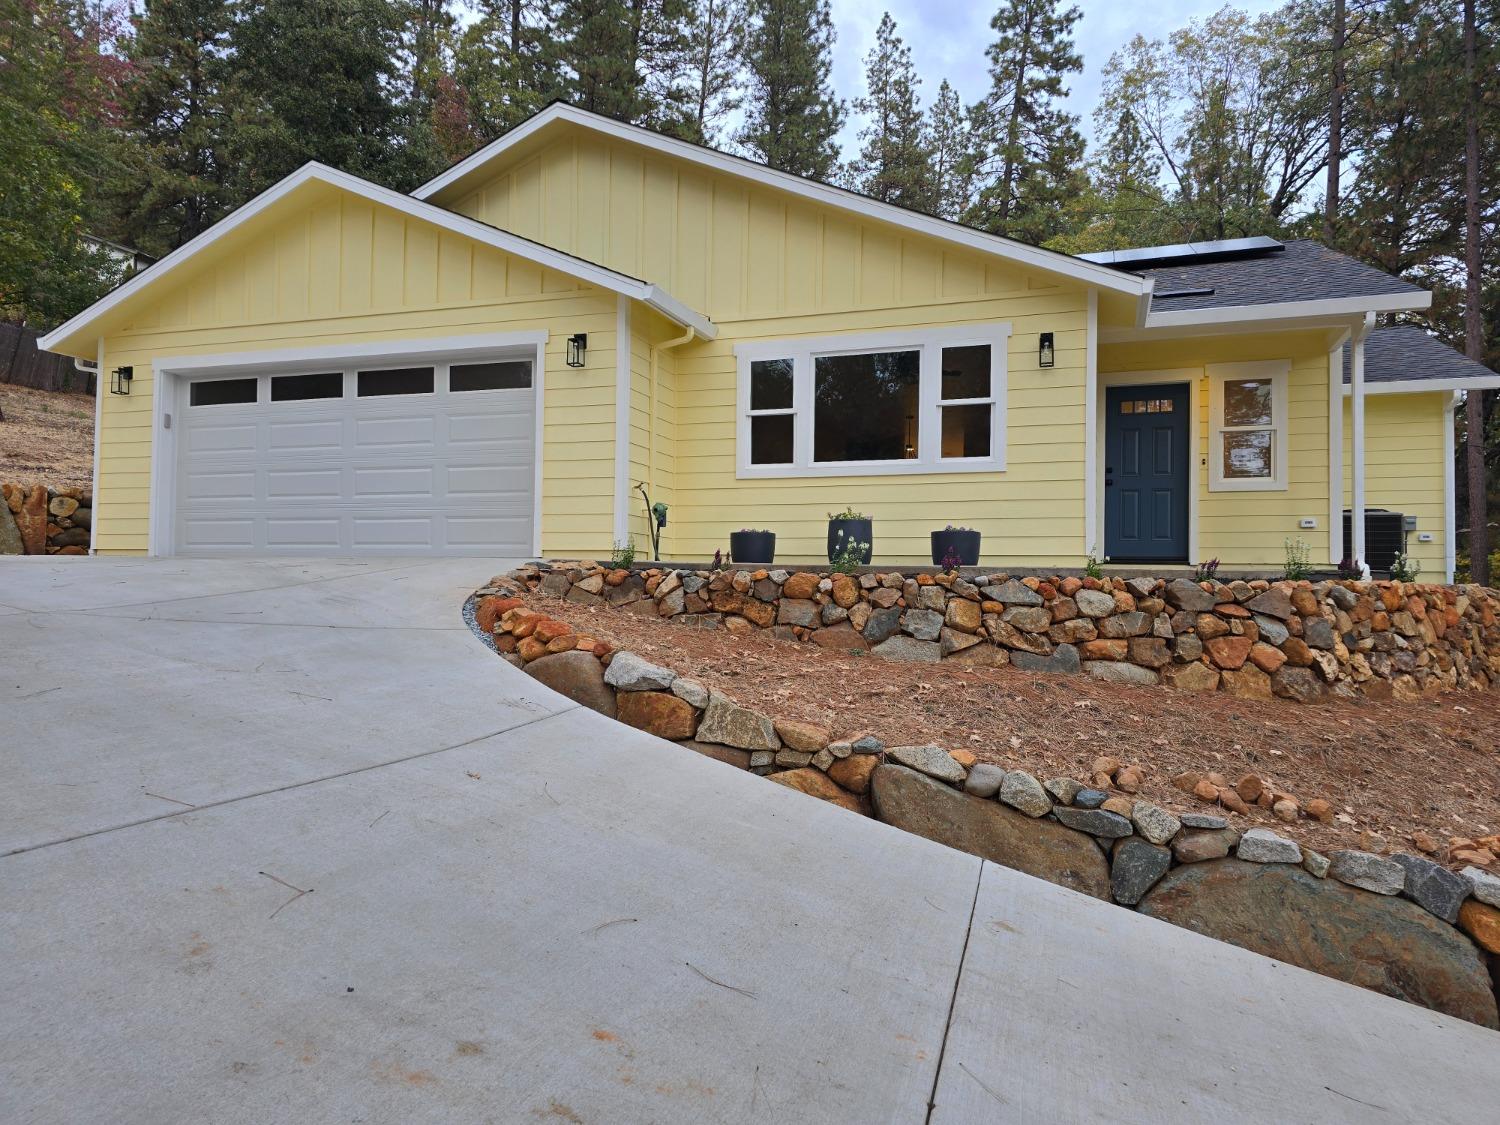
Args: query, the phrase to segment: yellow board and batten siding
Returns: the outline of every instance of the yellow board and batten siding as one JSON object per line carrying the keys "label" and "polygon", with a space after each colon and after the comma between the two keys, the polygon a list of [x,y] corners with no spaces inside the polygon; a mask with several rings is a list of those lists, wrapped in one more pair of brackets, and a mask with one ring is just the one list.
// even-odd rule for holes
{"label": "yellow board and batten siding", "polygon": [[[924,561],[930,531],[954,522],[984,531],[986,562],[1037,565],[1078,563],[1083,557],[1084,389],[1088,297],[1086,291],[968,251],[581,130],[569,130],[447,205],[462,213],[659,285],[715,321],[720,336],[659,354],[655,498],[671,505],[665,548],[679,558],[707,558],[740,527],[772,527],[783,559],[817,559],[824,551],[826,513],[851,506],[873,516],[882,561]],[[1010,324],[1006,421],[1007,470],[995,472],[738,480],[736,476],[736,343],[784,338],[995,322]],[[635,483],[646,477],[649,341],[659,336],[642,331],[631,353],[629,532],[643,550],[649,541]],[[1036,365],[1037,333],[1056,335],[1056,365],[1044,371]]]}
{"label": "yellow board and batten siding", "polygon": [[[1197,482],[1198,510],[1197,554],[1202,559],[1217,558],[1230,565],[1278,566],[1285,561],[1287,540],[1304,540],[1314,565],[1323,565],[1329,554],[1329,492],[1328,425],[1329,377],[1328,338],[1324,332],[1294,332],[1243,336],[1222,336],[1104,345],[1099,350],[1099,370],[1104,376],[1114,372],[1193,371],[1198,386],[1197,463],[1191,467]],[[1288,488],[1269,491],[1210,491],[1208,459],[1212,454],[1207,365],[1255,360],[1288,360]],[[1316,519],[1316,530],[1299,528],[1302,518]]]}
{"label": "yellow board and batten siding", "polygon": [[[174,283],[122,309],[119,320],[104,325],[104,370],[132,364],[136,375],[130,397],[104,396],[100,431],[96,542],[99,553],[143,553],[148,545],[153,393],[152,361],[155,357],[263,351],[547,329],[544,429],[543,541],[549,551],[574,554],[594,550],[613,509],[613,468],[616,295],[581,285],[578,281],[331,188],[310,187],[200,255]],[[565,336],[578,330],[590,333],[587,367],[575,370],[564,365]]]}
{"label": "yellow board and batten siding", "polygon": [[[1366,507],[1383,508],[1418,518],[1417,530],[1406,537],[1408,553],[1421,566],[1421,579],[1440,582],[1445,574],[1447,541],[1446,506],[1445,427],[1450,424],[1447,408],[1448,394],[1435,392],[1423,394],[1367,394],[1365,401],[1366,459]],[[1347,395],[1344,402],[1344,507],[1352,505],[1352,407]],[[1420,542],[1419,535],[1425,532],[1434,535],[1431,543]]]}

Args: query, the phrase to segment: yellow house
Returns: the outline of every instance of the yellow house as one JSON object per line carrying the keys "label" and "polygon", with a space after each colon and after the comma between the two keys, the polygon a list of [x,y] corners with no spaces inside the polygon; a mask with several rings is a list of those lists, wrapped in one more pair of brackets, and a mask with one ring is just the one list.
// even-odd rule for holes
{"label": "yellow house", "polygon": [[1257,239],[1072,258],[930,217],[556,104],[407,196],[316,164],[304,167],[47,336],[42,345],[98,368],[93,550],[99,553],[604,555],[615,544],[648,542],[646,494],[669,507],[662,557],[705,560],[739,528],[774,529],[781,560],[822,557],[827,514],[850,506],[874,517],[876,563],[928,562],[929,533],[950,524],[980,529],[986,567],[1079,567],[1088,556],[1160,567],[1218,557],[1227,568],[1279,569],[1287,540],[1303,540],[1317,565],[1394,549],[1358,519],[1344,536],[1343,511],[1384,508],[1406,518],[1405,546],[1429,576],[1453,571],[1452,408],[1460,392],[1500,381],[1414,329],[1376,327],[1383,316],[1427,308],[1430,294],[1312,243]]}

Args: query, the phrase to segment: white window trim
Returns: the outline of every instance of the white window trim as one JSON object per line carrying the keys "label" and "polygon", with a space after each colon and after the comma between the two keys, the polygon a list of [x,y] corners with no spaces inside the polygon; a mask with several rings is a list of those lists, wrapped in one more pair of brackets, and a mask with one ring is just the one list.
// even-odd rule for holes
{"label": "white window trim", "polygon": [[[738,479],[907,475],[1004,471],[1006,467],[1006,412],[1010,323],[998,322],[939,328],[911,329],[831,336],[794,338],[737,345],[736,454]],[[910,350],[920,351],[917,458],[888,461],[814,462],[813,422],[814,358],[827,355]],[[755,465],[750,462],[750,363],[770,359],[790,359],[793,364],[793,408],[756,411],[757,415],[792,413],[794,420],[792,464]],[[969,345],[991,346],[991,397],[977,400],[939,400],[941,349]],[[941,410],[945,407],[977,403],[991,404],[991,455],[979,458],[941,458]]]}
{"label": "white window trim", "polygon": [[[1207,365],[1205,370],[1209,380],[1210,414],[1208,463],[1210,492],[1286,491],[1288,487],[1289,406],[1288,401],[1290,360],[1268,360]],[[1270,427],[1229,427],[1231,431],[1270,428],[1273,432],[1272,476],[1268,478],[1227,478],[1223,476],[1224,386],[1227,381],[1245,379],[1269,379],[1272,383],[1272,421]]]}

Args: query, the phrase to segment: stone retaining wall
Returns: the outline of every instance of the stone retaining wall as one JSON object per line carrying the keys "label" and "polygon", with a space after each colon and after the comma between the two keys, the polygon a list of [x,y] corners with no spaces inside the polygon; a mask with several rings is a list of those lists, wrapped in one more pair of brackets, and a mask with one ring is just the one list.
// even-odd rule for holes
{"label": "stone retaining wall", "polygon": [[753,571],[622,570],[580,560],[528,568],[524,583],[546,594],[733,632],[768,630],[775,636],[891,660],[1016,666],[1025,670],[1084,674],[1121,683],[1229,693],[1241,698],[1311,702],[1327,698],[1419,699],[1450,690],[1488,687],[1500,674],[1500,593],[1484,587],[1381,582],[1209,581],[983,575]]}
{"label": "stone retaining wall", "polygon": [[[1174,777],[1179,790],[1203,803],[1196,811],[1172,810],[1136,798],[1141,771],[1108,758],[1096,760],[1090,779],[1047,778],[978,761],[971,752],[933,746],[886,746],[876,732],[833,733],[812,723],[785,721],[751,710],[689,678],[577,631],[545,613],[545,603],[528,595],[540,572],[521,570],[478,591],[471,606],[476,628],[506,659],[558,692],[613,718],[813,797],[1101,899],[1111,901],[1305,968],[1494,1028],[1500,1026],[1500,877],[1472,864],[1457,872],[1423,855],[1382,856],[1348,849],[1323,856],[1265,828],[1235,829],[1226,815],[1234,793],[1294,824],[1300,815],[1321,818],[1327,802],[1297,800],[1247,777],[1232,788],[1215,774]],[[1449,860],[1494,864],[1498,837],[1477,842]]]}
{"label": "stone retaining wall", "polygon": [[0,554],[46,554],[87,555],[92,519],[92,495],[90,490],[78,488],[50,489],[39,483],[28,485],[0,483],[0,546]]}

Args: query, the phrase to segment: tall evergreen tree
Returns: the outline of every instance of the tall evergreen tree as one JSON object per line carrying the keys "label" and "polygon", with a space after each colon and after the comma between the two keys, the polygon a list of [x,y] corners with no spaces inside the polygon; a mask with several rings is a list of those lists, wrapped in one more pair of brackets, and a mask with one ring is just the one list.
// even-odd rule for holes
{"label": "tall evergreen tree", "polygon": [[714,144],[718,139],[724,120],[742,105],[743,57],[747,27],[746,0],[696,0],[688,33],[684,64],[684,85],[688,100],[688,113],[681,133],[686,139],[701,144]]}
{"label": "tall evergreen tree", "polygon": [[1077,118],[1059,107],[1067,92],[1065,77],[1082,70],[1082,61],[1075,49],[1071,33],[1082,12],[1076,7],[1061,8],[1059,0],[1010,0],[998,9],[990,24],[997,37],[987,50],[992,86],[977,118],[987,130],[986,183],[968,219],[988,230],[1039,243],[1060,233],[1061,206],[1082,189],[1083,138],[1077,127]]}
{"label": "tall evergreen tree", "polygon": [[931,193],[933,213],[954,221],[963,216],[973,202],[977,161],[972,140],[973,132],[967,113],[957,93],[945,78],[928,112],[926,131],[930,148]]}
{"label": "tall evergreen tree", "polygon": [[920,82],[909,49],[896,33],[896,24],[887,11],[877,29],[875,45],[866,56],[867,95],[853,102],[856,111],[866,116],[868,122],[859,134],[862,146],[853,168],[857,190],[886,202],[920,210],[934,209],[931,147],[917,93]]}
{"label": "tall evergreen tree", "polygon": [[752,156],[774,168],[820,180],[830,180],[838,169],[839,154],[836,138],[845,116],[845,104],[835,96],[830,84],[832,46],[835,39],[828,0],[751,0],[746,58],[749,72],[745,122],[736,139]]}
{"label": "tall evergreen tree", "polygon": [[247,198],[313,159],[400,189],[408,189],[425,178],[402,143],[405,122],[399,101],[401,32],[398,10],[385,0],[242,0],[242,13],[230,34],[235,63],[230,93],[234,109],[228,146],[239,198]]}
{"label": "tall evergreen tree", "polygon": [[561,65],[563,95],[579,107],[623,121],[677,129],[688,115],[686,94],[680,81],[687,51],[686,29],[690,13],[689,0],[560,0],[555,21],[555,49]]}
{"label": "tall evergreen tree", "polygon": [[555,41],[550,0],[485,0],[479,10],[479,17],[463,30],[455,45],[453,84],[440,86],[437,113],[445,143],[452,156],[494,138],[536,112],[562,93],[559,52]]}
{"label": "tall evergreen tree", "polygon": [[124,125],[131,140],[124,177],[118,183],[119,230],[125,243],[152,254],[162,255],[196,236],[220,218],[232,206],[223,151],[228,117],[226,90],[230,64],[226,53],[232,18],[229,0],[150,0],[136,21],[136,32],[127,49],[133,68],[124,93]]}

